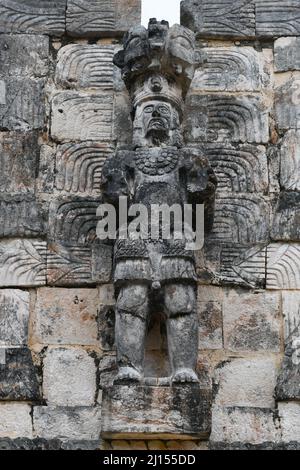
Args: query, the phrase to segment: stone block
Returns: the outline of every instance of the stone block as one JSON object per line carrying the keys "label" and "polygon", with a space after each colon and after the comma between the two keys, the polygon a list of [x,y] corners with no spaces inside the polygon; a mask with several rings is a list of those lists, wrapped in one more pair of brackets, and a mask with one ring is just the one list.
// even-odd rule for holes
{"label": "stone block", "polygon": [[0,196],[0,237],[31,237],[33,238],[43,236],[45,233],[45,210],[37,201],[34,196],[21,194],[11,195],[4,194]]}
{"label": "stone block", "polygon": [[276,40],[274,46],[274,67],[276,72],[283,72],[296,70],[300,70],[300,54],[299,50],[300,46],[300,37],[283,37]]}
{"label": "stone block", "polygon": [[58,241],[64,244],[72,245],[84,245],[89,242],[93,242],[96,237],[96,228],[98,220],[96,213],[97,209],[100,204],[100,199],[82,198],[77,197],[75,198],[61,198],[57,199],[50,204],[49,215],[49,240],[54,241]]}
{"label": "stone block", "polygon": [[103,165],[108,157],[113,153],[113,149],[109,144],[94,142],[85,142],[83,143],[65,144],[58,147],[56,155],[56,169],[55,186],[58,191],[68,194],[79,194],[83,193],[93,195],[99,195],[102,170]]}
{"label": "stone block", "polygon": [[300,241],[300,229],[299,225],[300,209],[300,192],[280,192],[279,199],[275,210],[275,214],[271,231],[271,238],[276,241]]}
{"label": "stone block", "polygon": [[280,352],[281,339],[280,335],[281,325],[280,295],[276,293],[263,292],[257,293],[251,293],[235,290],[230,290],[225,293],[223,311],[224,333],[224,348],[233,351],[263,351]]}
{"label": "stone block", "polygon": [[246,359],[240,359],[238,358],[229,360],[222,363],[215,369],[213,378],[215,390],[217,390],[214,402],[217,406],[232,407],[269,408],[275,407],[274,396],[273,398],[276,381],[277,372],[276,363],[273,359],[265,357],[252,358]]}
{"label": "stone block", "polygon": [[256,31],[258,37],[263,37],[270,38],[281,36],[295,36],[300,35],[300,24],[299,20],[300,6],[298,0],[255,0],[256,8]]}
{"label": "stone block", "polygon": [[270,220],[270,205],[268,200],[255,194],[248,193],[230,194],[221,192],[217,194],[215,208],[215,216],[213,228],[209,238],[210,241],[217,241],[224,244],[226,243],[255,244],[267,242],[269,238]]}
{"label": "stone block", "polygon": [[284,332],[285,346],[285,356],[282,365],[281,371],[278,377],[276,392],[276,396],[277,400],[300,400],[300,383],[299,379],[300,375],[300,292],[286,292],[286,291],[282,293],[282,311],[284,316],[285,334]]}
{"label": "stone block", "polygon": [[[26,77],[7,77],[4,79],[0,77],[0,130],[19,131],[24,132],[37,129],[43,129],[45,122],[45,112],[44,79],[34,79]],[[1,16],[1,8],[0,10],[0,18]]]}
{"label": "stone block", "polygon": [[0,291],[0,346],[20,346],[27,345],[28,341],[29,304],[29,293],[21,290],[11,290],[5,289]]}
{"label": "stone block", "polygon": [[67,17],[67,32],[71,35],[75,36],[94,37],[121,35],[133,26],[141,23],[141,0],[68,0]]}
{"label": "stone block", "polygon": [[188,98],[185,112],[184,127],[185,138],[188,143],[216,142],[257,143],[267,143],[269,140],[269,124],[268,111],[269,106],[267,102],[263,100],[261,96],[251,95],[224,95],[220,94],[200,95],[193,94]]}
{"label": "stone block", "polygon": [[94,243],[92,246],[92,278],[98,283],[107,283],[111,282],[112,278],[113,268],[113,250],[111,245],[106,245],[99,243]]}
{"label": "stone block", "polygon": [[36,193],[51,193],[53,192],[55,173],[55,150],[49,145],[41,145],[40,149],[39,166],[38,171],[38,176],[36,180]]}
{"label": "stone block", "polygon": [[199,286],[198,291],[198,310],[199,332],[199,349],[223,349],[223,312],[222,308],[223,296],[223,290],[216,287]]}
{"label": "stone block", "polygon": [[61,345],[98,345],[98,337],[97,318],[99,306],[99,295],[97,289],[78,289],[40,288],[37,293],[32,323],[32,327],[33,341],[43,344]]}
{"label": "stone block", "polygon": [[89,406],[94,404],[96,391],[96,368],[94,359],[82,348],[61,348],[48,349],[44,359],[43,374],[43,395],[48,405],[65,406]]}
{"label": "stone block", "polygon": [[76,440],[99,440],[101,424],[101,411],[100,407],[76,407],[38,406],[33,408],[33,420],[35,435],[41,438],[48,439],[54,439],[58,438],[65,441]]}
{"label": "stone block", "polygon": [[260,91],[270,86],[270,72],[272,56],[268,50],[264,49],[261,53],[250,47],[220,47],[208,47],[199,50],[205,54],[205,62],[196,71],[191,87],[192,92],[199,91],[238,92],[242,91],[247,92]]}
{"label": "stone block", "polygon": [[214,406],[212,410],[212,427],[211,442],[235,443],[260,444],[266,442],[278,442],[280,439],[279,423],[276,419],[275,414],[272,410],[266,409],[242,407],[226,407]]}
{"label": "stone block", "polygon": [[234,146],[230,144],[214,143],[204,145],[204,152],[209,160],[211,165],[215,172],[218,179],[218,191],[239,192],[267,193],[269,184],[268,175],[268,164],[265,146],[258,146],[247,144]]}
{"label": "stone block", "polygon": [[0,403],[0,438],[9,437],[13,439],[20,437],[32,438],[32,431],[31,408],[28,404],[6,404]]}
{"label": "stone block", "polygon": [[0,287],[28,287],[41,286],[46,284],[46,242],[40,240],[17,239],[13,240],[0,240]]}
{"label": "stone block", "polygon": [[287,244],[269,244],[267,251],[267,288],[280,290],[281,289],[289,290],[294,289],[300,289],[300,244],[295,243]]}
{"label": "stone block", "polygon": [[49,39],[47,36],[29,35],[20,34],[10,35],[0,34],[0,41],[1,65],[0,76],[1,78],[10,77],[17,77],[24,78],[24,76],[33,77],[42,77],[46,76],[49,70]]}
{"label": "stone block", "polygon": [[5,351],[5,363],[0,365],[0,401],[38,401],[40,398],[40,393],[37,376],[37,372],[34,366],[30,350],[27,348],[7,348]]}
{"label": "stone block", "polygon": [[289,130],[284,136],[281,141],[280,152],[280,184],[283,189],[292,191],[296,190],[300,191],[300,130]]}
{"label": "stone block", "polygon": [[300,72],[295,72],[293,75],[285,74],[283,79],[279,80],[275,89],[275,120],[279,130],[282,131],[287,131],[291,129],[296,129],[300,127],[300,106],[299,108],[300,100]]}
{"label": "stone block", "polygon": [[278,408],[279,415],[281,424],[282,434],[282,442],[300,442],[300,403],[279,403]]}
{"label": "stone block", "polygon": [[92,272],[91,261],[92,255],[90,246],[80,246],[76,244],[70,245],[65,245],[53,242],[49,242],[47,252],[47,284],[51,286],[63,287],[86,286],[96,284],[92,277]]}
{"label": "stone block", "polygon": [[5,33],[24,33],[45,34],[53,36],[59,36],[64,34],[65,30],[65,22],[66,0],[2,0],[0,7],[0,32]]}
{"label": "stone block", "polygon": [[79,141],[110,141],[112,134],[113,104],[113,96],[109,94],[96,94],[92,95],[69,91],[65,91],[58,94],[53,98],[52,105],[51,132],[52,138],[58,142]]}
{"label": "stone block", "polygon": [[13,193],[33,193],[35,186],[35,178],[37,170],[39,146],[38,145],[38,138],[36,133],[30,133],[22,134],[15,132],[4,132],[0,134],[0,165],[1,169],[0,180],[0,192]]}
{"label": "stone block", "polygon": [[213,2],[210,0],[184,0],[181,4],[181,24],[196,32],[199,37],[215,37],[250,38],[255,37],[255,4],[254,0],[214,0]]}
{"label": "stone block", "polygon": [[60,49],[58,55],[58,61],[56,71],[56,83],[60,86],[67,88],[72,88],[79,89],[86,88],[105,89],[112,90],[114,86],[114,71],[113,58],[115,50],[115,46],[111,45],[97,45],[71,44]]}
{"label": "stone block", "polygon": [[115,386],[104,391],[102,407],[102,430],[101,434],[104,439],[119,439],[134,438],[142,433],[145,439],[155,439],[155,437],[162,439],[174,439],[186,436],[197,439],[202,439],[208,436],[210,432],[210,420],[211,392],[207,389],[202,389],[197,385],[180,385],[182,386],[164,387],[120,386]]}

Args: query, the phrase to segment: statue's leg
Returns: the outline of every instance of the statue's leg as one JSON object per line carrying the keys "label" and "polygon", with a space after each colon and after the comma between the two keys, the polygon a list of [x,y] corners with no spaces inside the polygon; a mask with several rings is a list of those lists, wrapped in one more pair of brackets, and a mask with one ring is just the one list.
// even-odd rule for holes
{"label": "statue's leg", "polygon": [[127,285],[121,288],[117,301],[116,318],[116,337],[117,359],[119,370],[115,382],[126,381],[141,381],[143,376],[144,364],[144,355],[149,307],[148,298],[148,286],[139,283]]}
{"label": "statue's leg", "polygon": [[174,383],[181,382],[198,382],[198,378],[195,371],[197,363],[198,351],[198,321],[196,311],[196,291],[194,285],[174,284],[165,285],[165,307],[167,318],[167,329],[169,354],[172,370],[172,380]]}

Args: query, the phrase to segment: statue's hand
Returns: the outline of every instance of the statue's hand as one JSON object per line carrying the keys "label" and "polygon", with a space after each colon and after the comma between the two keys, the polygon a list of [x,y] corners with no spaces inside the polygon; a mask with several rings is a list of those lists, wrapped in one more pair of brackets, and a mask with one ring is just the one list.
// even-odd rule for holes
{"label": "statue's hand", "polygon": [[189,161],[186,166],[187,172],[187,189],[190,194],[195,196],[199,196],[203,200],[210,197],[215,193],[217,185],[217,179],[214,172],[209,163],[208,159],[198,154],[194,154],[190,155]]}

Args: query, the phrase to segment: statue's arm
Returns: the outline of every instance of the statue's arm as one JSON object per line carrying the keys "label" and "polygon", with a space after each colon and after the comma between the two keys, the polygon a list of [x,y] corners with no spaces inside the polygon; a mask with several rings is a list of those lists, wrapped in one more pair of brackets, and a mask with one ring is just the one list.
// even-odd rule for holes
{"label": "statue's arm", "polygon": [[120,197],[130,197],[130,164],[129,153],[125,151],[119,151],[114,155],[107,159],[102,169],[101,186],[100,186],[102,197],[104,203],[112,204],[117,210],[118,209]]}
{"label": "statue's arm", "polygon": [[213,170],[211,167],[207,158],[203,156],[201,150],[186,148],[183,153],[184,163],[188,196],[188,202],[193,205],[198,204],[204,204],[205,214],[205,233],[209,232],[212,228],[214,220],[215,202],[215,196],[217,184],[217,179]]}

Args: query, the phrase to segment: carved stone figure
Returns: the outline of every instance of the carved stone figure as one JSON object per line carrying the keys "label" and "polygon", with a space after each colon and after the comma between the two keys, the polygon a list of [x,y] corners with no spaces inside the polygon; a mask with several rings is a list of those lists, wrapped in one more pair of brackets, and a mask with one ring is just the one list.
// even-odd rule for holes
{"label": "carved stone figure", "polygon": [[[150,210],[152,204],[171,206],[177,204],[183,208],[184,204],[205,204],[205,230],[210,230],[213,222],[214,202],[216,179],[207,159],[203,156],[200,149],[184,147],[181,129],[184,100],[194,74],[195,58],[195,43],[194,34],[186,28],[176,25],[170,28],[166,21],[159,22],[152,18],[147,29],[141,26],[131,29],[124,38],[124,48],[115,57],[114,62],[120,68],[132,101],[133,135],[132,149],[118,151],[104,166],[102,173],[102,190],[104,201],[114,205],[118,212],[120,196],[127,197],[129,208],[133,204],[142,204]],[[196,309],[196,278],[194,252],[187,249],[187,241],[184,237],[180,240],[175,237],[175,222],[171,227],[171,239],[164,239],[161,235],[162,225],[156,238],[149,232],[148,238],[131,239],[120,237],[122,227],[118,227],[119,235],[114,247],[114,280],[117,298],[116,321],[116,343],[119,372],[116,379],[116,383],[131,382],[141,382],[143,378],[145,342],[150,315],[154,311],[163,311],[166,319],[170,362],[172,367],[172,383],[198,382],[196,371],[198,344],[198,329]]]}

